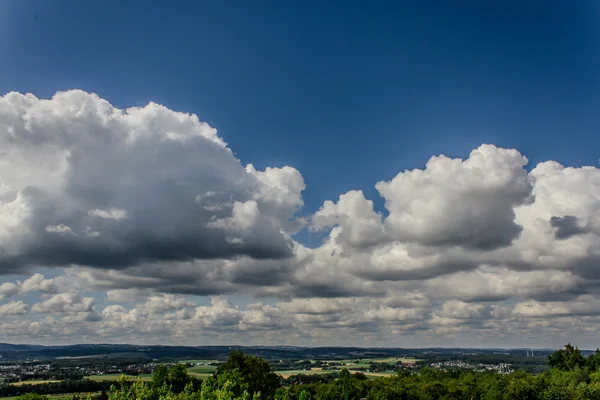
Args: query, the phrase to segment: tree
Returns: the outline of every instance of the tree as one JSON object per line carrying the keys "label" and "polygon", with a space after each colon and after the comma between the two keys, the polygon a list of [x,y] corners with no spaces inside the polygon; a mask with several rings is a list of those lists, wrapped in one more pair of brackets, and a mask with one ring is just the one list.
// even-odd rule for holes
{"label": "tree", "polygon": [[152,384],[154,388],[158,389],[167,383],[169,374],[168,366],[162,364],[157,365],[152,373]]}
{"label": "tree", "polygon": [[236,369],[232,370],[224,371],[217,376],[216,374],[204,381],[202,385],[201,394],[201,400],[250,400],[250,395],[248,391],[249,386],[240,372]]}
{"label": "tree", "polygon": [[515,400],[535,400],[537,397],[537,393],[538,391],[533,381],[525,374],[517,374],[519,373],[513,375],[510,380],[506,389],[505,397]]}
{"label": "tree", "polygon": [[600,367],[600,349],[596,349],[595,353],[594,353],[587,357],[586,363],[588,367],[591,371],[597,371]]}
{"label": "tree", "polygon": [[345,368],[340,371],[338,379],[336,383],[338,384],[341,390],[341,400],[351,400],[355,391],[353,383],[353,378],[348,369]]}
{"label": "tree", "polygon": [[256,393],[260,393],[261,400],[269,400],[274,399],[275,393],[280,386],[280,377],[272,371],[269,364],[262,358],[254,356],[249,356],[238,350],[232,350],[229,354],[227,361],[218,368],[214,375],[218,376],[229,371],[238,370],[244,380],[248,385],[248,392],[252,398]]}
{"label": "tree", "polygon": [[183,364],[176,364],[168,370],[168,381],[172,391],[175,393],[181,393],[184,389],[187,384],[190,383],[190,377],[187,372],[186,366]]}
{"label": "tree", "polygon": [[548,356],[548,363],[550,367],[565,371],[569,371],[578,368],[584,368],[586,364],[586,361],[581,352],[578,348],[573,346],[570,343],[564,346],[566,347],[557,351]]}
{"label": "tree", "polygon": [[16,400],[47,400],[49,399],[45,396],[34,393],[31,393],[27,394],[17,397]]}
{"label": "tree", "polygon": [[304,389],[300,391],[298,398],[298,400],[312,400],[312,395],[310,391],[305,389]]}

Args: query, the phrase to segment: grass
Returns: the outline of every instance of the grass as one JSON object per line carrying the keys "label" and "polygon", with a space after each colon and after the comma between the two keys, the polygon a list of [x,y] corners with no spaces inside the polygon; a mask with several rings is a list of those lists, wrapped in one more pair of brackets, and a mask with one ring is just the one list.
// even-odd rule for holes
{"label": "grass", "polygon": [[[188,369],[188,374],[202,379],[212,376],[216,368],[209,366],[201,366]],[[122,374],[104,374],[102,375],[96,375],[88,376],[84,377],[95,381],[116,381],[120,378]],[[126,375],[127,379],[134,380],[141,379],[144,381],[150,381],[153,375],[149,374],[141,374],[136,376]]]}
{"label": "grass", "polygon": [[[281,375],[285,379],[291,376],[296,375],[320,375],[334,373],[339,373],[340,369],[332,370],[328,370],[313,369],[309,370],[293,370],[275,371],[275,373]],[[382,372],[372,372],[358,371],[350,369],[349,370],[350,373],[361,373],[369,377],[374,377],[391,376],[396,374],[392,371]]]}
{"label": "grass", "polygon": [[329,362],[343,364],[330,369],[324,370],[314,367],[309,370],[290,370],[274,371],[284,378],[288,378],[289,376],[302,374],[309,375],[335,373],[347,368],[352,373],[361,373],[370,378],[390,376],[395,375],[395,371],[372,372],[362,371],[358,371],[359,368],[368,368],[372,362],[383,363],[391,363],[400,362],[408,364],[414,363],[421,360],[415,358],[397,357],[389,357],[385,358],[376,358],[346,359],[338,360],[334,359],[330,360],[319,360],[328,364]]}
{"label": "grass", "polygon": [[27,381],[23,381],[10,383],[15,386],[30,385],[35,385],[47,383],[60,382],[60,380],[29,380]]}
{"label": "grass", "polygon": [[336,362],[345,364],[349,364],[356,367],[368,367],[371,362],[384,363],[391,363],[399,361],[403,363],[412,364],[418,361],[422,360],[414,358],[398,357],[388,357],[386,358],[377,358],[369,359],[371,358],[363,359],[356,359],[334,360],[321,360],[324,362]]}
{"label": "grass", "polygon": [[215,372],[217,368],[215,366],[205,365],[196,365],[198,366],[191,367],[187,369],[188,373],[201,373],[199,374],[206,373],[211,373],[211,374]]}
{"label": "grass", "polygon": [[293,370],[275,371],[275,373],[281,375],[284,379],[294,375],[301,375],[299,374],[308,375],[314,375],[332,373],[338,371],[332,370],[325,370],[327,371],[319,370],[314,370],[310,369],[312,370]]}
{"label": "grass", "polygon": [[213,375],[217,368],[216,366],[206,365],[197,365],[187,369],[188,374],[189,374],[198,378],[203,379],[204,379]]}
{"label": "grass", "polygon": [[412,364],[416,363],[418,361],[422,361],[419,359],[414,358],[396,357],[390,357],[388,358],[374,359],[370,361],[379,362],[395,362],[399,361],[403,363]]}

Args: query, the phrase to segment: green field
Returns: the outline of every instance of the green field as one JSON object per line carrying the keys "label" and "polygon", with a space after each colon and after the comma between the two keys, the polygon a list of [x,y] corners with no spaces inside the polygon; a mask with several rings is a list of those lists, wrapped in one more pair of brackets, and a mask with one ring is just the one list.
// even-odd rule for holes
{"label": "green field", "polygon": [[[209,377],[213,375],[217,368],[216,366],[208,365],[195,365],[195,366],[188,368],[187,371],[189,374],[201,379]],[[214,360],[188,360],[183,362],[196,364],[197,363],[207,364],[216,361]]]}
{"label": "green field", "polygon": [[355,366],[358,366],[358,364],[362,364],[359,366],[368,366],[370,362],[385,363],[391,363],[400,361],[400,362],[409,364],[414,363],[421,360],[416,358],[394,357],[386,357],[388,358],[358,359],[332,360],[322,360],[325,362],[336,362],[348,364],[354,363]]}
{"label": "green field", "polygon": [[288,378],[289,376],[302,374],[305,375],[312,375],[325,374],[337,372],[336,370],[327,370],[325,371],[312,369],[314,370],[291,370],[275,371],[275,373],[280,375],[284,378]]}
{"label": "green field", "polygon": [[410,364],[420,361],[420,359],[400,357],[386,357],[388,358],[358,359],[348,359],[338,360],[334,359],[330,360],[319,360],[326,363],[338,363],[343,365],[334,366],[330,369],[325,370],[321,370],[321,368],[313,368],[310,370],[288,370],[274,371],[284,378],[294,375],[302,374],[309,375],[335,373],[340,371],[341,369],[346,368],[352,373],[362,373],[367,376],[372,377],[395,375],[395,371],[373,372],[361,371],[357,371],[357,369],[364,368],[368,368],[372,362],[383,363],[391,363],[400,362]]}
{"label": "green field", "polygon": [[[281,375],[284,379],[294,375],[320,375],[334,373],[339,373],[340,369],[323,370],[317,369],[313,369],[311,370],[291,370],[275,371],[275,373]],[[381,372],[372,372],[358,371],[350,369],[349,368],[349,372],[354,373],[361,373],[369,377],[390,376],[395,375],[395,371]]]}
{"label": "green field", "polygon": [[186,370],[190,373],[197,374],[203,374],[208,373],[212,374],[216,371],[217,367],[216,366],[204,365],[196,365],[198,366],[191,367]]}

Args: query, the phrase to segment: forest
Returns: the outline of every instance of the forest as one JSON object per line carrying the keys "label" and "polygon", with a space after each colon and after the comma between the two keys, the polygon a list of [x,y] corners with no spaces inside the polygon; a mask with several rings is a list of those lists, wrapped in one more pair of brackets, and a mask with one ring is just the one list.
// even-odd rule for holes
{"label": "forest", "polygon": [[[220,365],[214,375],[202,381],[188,374],[182,364],[169,367],[161,365],[154,370],[151,381],[123,377],[109,388],[94,396],[90,396],[90,400],[362,400],[438,400],[537,400],[600,400],[600,350],[586,357],[577,347],[569,344],[548,356],[548,369],[542,373],[534,374],[521,371],[508,374],[455,370],[446,371],[423,368],[419,372],[399,371],[395,376],[370,378],[360,373],[351,373],[344,368],[335,379],[311,379],[309,383],[296,384],[282,381],[281,377],[273,372],[268,362],[257,356],[247,355],[238,350],[231,351],[226,362]],[[46,400],[44,395],[31,393],[19,397],[18,400]]]}

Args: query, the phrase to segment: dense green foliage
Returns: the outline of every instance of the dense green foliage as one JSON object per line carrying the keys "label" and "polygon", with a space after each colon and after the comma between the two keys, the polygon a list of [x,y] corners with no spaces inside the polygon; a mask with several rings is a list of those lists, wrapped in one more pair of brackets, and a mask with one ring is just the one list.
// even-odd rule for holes
{"label": "dense green foliage", "polygon": [[[395,376],[370,379],[361,373],[351,373],[345,369],[339,372],[337,379],[329,380],[314,378],[309,383],[284,385],[281,379],[271,371],[268,363],[259,357],[248,356],[239,351],[232,351],[227,361],[219,367],[215,374],[201,383],[196,379],[189,376],[183,366],[155,368],[151,381],[121,379],[118,385],[113,385],[108,396],[108,400],[362,400],[545,400],[600,400],[600,350],[586,358],[582,355],[580,350],[570,344],[548,357],[549,370],[537,375],[521,372],[507,374],[458,370],[447,371],[424,368],[417,373],[400,369]],[[19,400],[44,400],[44,396],[29,395],[23,396]],[[106,400],[99,396],[97,400]]]}
{"label": "dense green foliage", "polygon": [[218,378],[222,374],[238,371],[247,384],[250,396],[257,394],[261,399],[266,400],[272,399],[277,388],[281,385],[279,376],[274,373],[267,361],[262,358],[255,356],[249,356],[238,350],[231,351],[227,360],[224,364],[220,365],[215,374]]}
{"label": "dense green foliage", "polygon": [[47,400],[47,397],[44,396],[39,394],[33,393],[29,393],[18,397],[17,400]]}
{"label": "dense green foliage", "polygon": [[[548,363],[550,367],[559,369],[565,371],[572,370],[576,368],[584,368],[588,362],[580,350],[576,347],[574,347],[569,343],[562,349],[555,352],[548,357]],[[593,360],[597,359],[598,350],[597,353],[589,360]]]}

